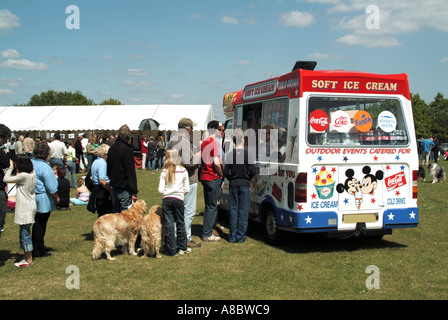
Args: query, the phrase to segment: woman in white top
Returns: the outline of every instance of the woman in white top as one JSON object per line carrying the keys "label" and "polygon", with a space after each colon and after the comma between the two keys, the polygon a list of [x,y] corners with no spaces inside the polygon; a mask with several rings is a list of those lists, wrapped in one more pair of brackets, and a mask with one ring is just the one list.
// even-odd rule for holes
{"label": "woman in white top", "polygon": [[33,165],[29,157],[24,154],[19,154],[15,156],[14,166],[18,173],[14,176],[12,175],[13,169],[13,165],[12,160],[10,165],[5,174],[4,181],[8,183],[15,183],[17,188],[16,195],[15,217],[14,222],[20,226],[20,246],[24,251],[24,256],[22,260],[14,265],[18,267],[28,267],[33,264],[32,253],[33,249],[33,245],[31,237],[31,226],[34,222],[36,211],[35,193],[36,181],[36,175],[33,169]]}
{"label": "woman in white top", "polygon": [[186,234],[184,220],[184,194],[189,193],[189,182],[188,173],[181,163],[176,149],[167,150],[165,161],[166,161],[161,173],[160,178],[158,191],[163,196],[162,203],[162,208],[165,225],[165,242],[167,255],[172,256],[179,254],[183,254],[192,251],[187,246]]}

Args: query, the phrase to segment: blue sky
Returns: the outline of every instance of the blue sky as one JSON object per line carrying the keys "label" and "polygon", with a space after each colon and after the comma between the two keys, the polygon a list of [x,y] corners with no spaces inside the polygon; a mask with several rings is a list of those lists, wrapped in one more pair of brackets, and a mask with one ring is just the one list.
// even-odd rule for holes
{"label": "blue sky", "polygon": [[[428,104],[439,91],[448,97],[448,2],[444,0],[412,1],[406,0],[387,1],[341,0],[276,0],[272,1],[228,0],[224,1],[198,0],[146,1],[88,0],[2,0],[0,4],[0,105],[26,104],[31,96],[51,89],[59,91],[81,91],[84,95],[98,103],[108,98],[116,98],[124,104],[213,104],[218,119],[223,119],[220,113],[223,94],[242,89],[245,85],[289,72],[297,60],[318,60],[317,69],[340,69],[382,73],[408,73],[411,92],[418,93]],[[79,7],[79,29],[68,29],[65,24],[68,17],[70,23],[73,12],[65,13],[69,4]],[[369,5],[375,5],[374,11],[366,10]]]}

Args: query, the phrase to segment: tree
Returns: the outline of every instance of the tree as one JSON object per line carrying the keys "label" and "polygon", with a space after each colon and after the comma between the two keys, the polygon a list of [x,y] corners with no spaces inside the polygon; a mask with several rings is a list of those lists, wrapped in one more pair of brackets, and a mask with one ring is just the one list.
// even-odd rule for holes
{"label": "tree", "polygon": [[429,110],[428,106],[425,101],[420,98],[419,94],[411,94],[411,102],[413,110],[413,114],[415,130],[417,139],[421,137],[427,138],[431,133],[431,120],[429,116]]}
{"label": "tree", "polygon": [[112,98],[108,98],[110,99],[107,99],[100,103],[100,105],[122,105],[122,104],[119,100]]}
{"label": "tree", "polygon": [[448,118],[448,99],[444,98],[443,94],[439,92],[434,99],[434,101],[429,104],[429,116],[431,119],[431,128],[433,137],[437,137],[441,141],[448,141],[448,134],[447,130]]}
{"label": "tree", "polygon": [[65,91],[63,92],[57,92],[53,90],[48,90],[47,92],[43,92],[39,95],[33,95],[30,100],[27,104],[29,106],[46,106],[69,105],[92,105],[94,104],[93,100],[89,99],[83,95],[80,91],[75,91],[74,93]]}

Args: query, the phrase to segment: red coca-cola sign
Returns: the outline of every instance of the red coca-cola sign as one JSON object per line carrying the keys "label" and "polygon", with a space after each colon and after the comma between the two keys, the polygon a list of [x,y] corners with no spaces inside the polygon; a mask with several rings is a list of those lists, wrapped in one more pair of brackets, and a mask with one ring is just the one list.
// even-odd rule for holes
{"label": "red coca-cola sign", "polygon": [[398,173],[389,177],[386,177],[385,180],[386,187],[388,191],[391,191],[400,187],[407,184],[405,176],[405,173],[402,171]]}
{"label": "red coca-cola sign", "polygon": [[329,124],[329,118],[327,114],[324,111],[317,109],[310,114],[309,122],[311,126],[315,131],[319,132],[323,132],[328,128]]}

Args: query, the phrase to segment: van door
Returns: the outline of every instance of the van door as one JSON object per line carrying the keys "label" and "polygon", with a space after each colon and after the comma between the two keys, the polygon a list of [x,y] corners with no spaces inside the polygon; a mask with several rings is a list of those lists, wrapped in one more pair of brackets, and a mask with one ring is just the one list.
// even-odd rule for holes
{"label": "van door", "polygon": [[358,212],[375,210],[379,210],[383,209],[385,205],[384,192],[384,169],[383,165],[367,164],[363,165],[354,165],[346,166],[342,165],[338,167],[338,183],[336,187],[338,195],[339,211],[345,211]]}

